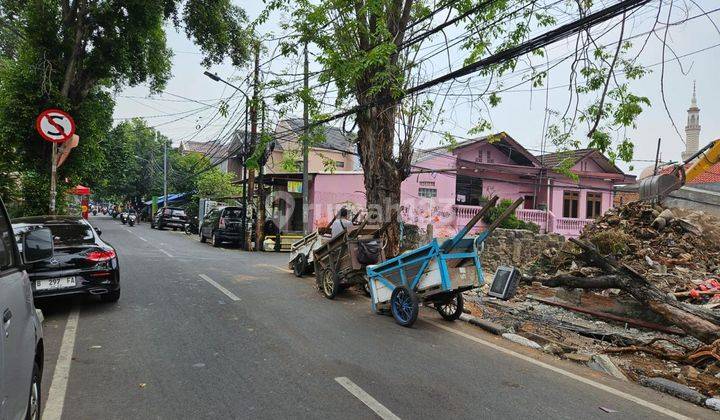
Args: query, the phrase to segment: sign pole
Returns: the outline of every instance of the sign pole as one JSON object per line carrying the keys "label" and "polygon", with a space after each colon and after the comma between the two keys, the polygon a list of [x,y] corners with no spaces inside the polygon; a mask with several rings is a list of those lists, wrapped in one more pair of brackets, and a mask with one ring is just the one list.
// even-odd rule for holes
{"label": "sign pole", "polygon": [[52,215],[56,214],[57,180],[58,154],[58,144],[63,143],[71,139],[75,133],[75,123],[71,116],[62,110],[56,109],[48,109],[41,112],[36,120],[36,129],[43,139],[52,143],[50,193],[49,211]]}
{"label": "sign pole", "polygon": [[49,208],[51,216],[56,214],[56,213],[57,175],[57,155],[58,147],[57,143],[52,143],[51,166],[50,194],[50,201]]}

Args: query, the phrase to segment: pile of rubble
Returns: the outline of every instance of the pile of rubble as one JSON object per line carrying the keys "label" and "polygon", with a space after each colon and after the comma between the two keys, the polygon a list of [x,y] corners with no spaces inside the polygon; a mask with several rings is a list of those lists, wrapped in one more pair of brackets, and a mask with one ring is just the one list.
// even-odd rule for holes
{"label": "pile of rubble", "polygon": [[[526,277],[515,298],[505,302],[486,297],[484,293],[467,297],[480,305],[469,304],[474,318],[480,324],[487,322],[506,332],[531,340],[548,353],[594,366],[611,364],[615,374],[651,386],[662,387],[664,383],[678,384],[701,396],[720,398],[720,341],[717,334],[720,317],[720,220],[697,211],[664,208],[648,203],[632,202],[627,205],[612,209],[583,231],[578,241],[570,241],[554,246],[535,248],[540,255],[534,261],[519,266]],[[705,331],[693,330],[684,322],[685,315],[690,323],[705,323]],[[702,397],[693,402],[704,404]]]}
{"label": "pile of rubble", "polygon": [[[711,307],[720,306],[720,239],[720,219],[707,215],[702,212],[677,209],[668,209],[642,202],[631,202],[624,206],[609,210],[593,224],[587,226],[579,238],[593,244],[602,255],[608,255],[621,264],[629,267],[643,276],[665,293],[671,293],[682,300],[689,299],[696,303],[708,303]],[[562,247],[545,249],[541,257],[524,269],[533,276],[554,275],[560,271],[590,278],[601,273],[599,268],[575,258],[578,249],[571,243],[565,243]]]}

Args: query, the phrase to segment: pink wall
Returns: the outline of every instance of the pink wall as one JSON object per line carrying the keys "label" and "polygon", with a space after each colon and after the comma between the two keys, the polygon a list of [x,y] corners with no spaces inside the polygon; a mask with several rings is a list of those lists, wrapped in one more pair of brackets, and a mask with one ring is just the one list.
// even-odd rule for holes
{"label": "pink wall", "polygon": [[[452,236],[461,222],[455,219],[455,173],[439,171],[453,167],[457,163],[450,157],[438,156],[416,163],[416,167],[435,170],[439,172],[413,174],[401,184],[402,217],[405,222],[417,225],[422,229],[429,224],[433,224],[435,236]],[[314,228],[327,225],[337,211],[342,207],[347,207],[353,210],[364,209],[366,205],[365,190],[362,173],[315,174],[310,190],[311,203],[310,216]],[[553,174],[549,209],[556,217],[561,218],[563,214],[563,190],[579,191],[578,219],[584,219],[586,215],[586,200],[588,191],[602,193],[602,213],[612,206],[612,182],[581,175],[578,182],[558,174]],[[487,196],[498,195],[502,198],[515,199],[522,196],[536,194],[535,187],[531,178],[481,169],[477,171],[466,169],[457,173],[476,177],[483,180],[483,195]],[[438,193],[435,198],[419,197],[419,188],[435,189]],[[590,159],[584,168],[586,172],[600,173],[603,169]],[[539,187],[538,202],[544,204],[547,193],[547,184]],[[493,154],[494,147],[485,145],[481,150],[490,150],[491,158],[499,159],[507,158],[503,153]],[[486,162],[486,154],[482,158]],[[479,148],[475,148],[476,155]],[[578,171],[582,167],[578,164]]]}
{"label": "pink wall", "polygon": [[345,207],[353,211],[365,207],[366,202],[364,181],[362,173],[340,174],[319,174],[315,175],[309,192],[310,196],[311,207],[309,216],[313,223],[313,229],[326,226],[340,208]]}
{"label": "pink wall", "polygon": [[[481,163],[510,164],[514,164],[514,163],[509,156],[499,150],[493,145],[485,143],[481,143],[479,144],[471,145],[458,150],[458,158],[462,161],[467,161]],[[488,160],[488,152],[489,156],[490,160]]]}

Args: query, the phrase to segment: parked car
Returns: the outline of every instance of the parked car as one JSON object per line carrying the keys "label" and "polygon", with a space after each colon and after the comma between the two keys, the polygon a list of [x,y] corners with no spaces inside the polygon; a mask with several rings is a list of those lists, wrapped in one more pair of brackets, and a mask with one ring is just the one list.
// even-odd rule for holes
{"label": "parked car", "polygon": [[174,230],[183,229],[188,219],[184,209],[168,207],[159,209],[151,221],[151,228],[163,229],[165,227],[170,227]]}
{"label": "parked car", "polygon": [[199,230],[200,241],[204,243],[209,239],[214,247],[220,246],[222,242],[229,242],[237,246],[242,240],[243,231],[242,230],[242,221],[243,207],[224,206],[212,209],[204,218]]}
{"label": "parked car", "polygon": [[16,239],[3,203],[0,199],[0,313],[2,313],[2,323],[0,329],[0,393],[3,399],[0,408],[0,417],[4,419],[39,419],[41,412],[41,384],[44,356],[44,347],[42,325],[39,314],[33,303],[30,281],[25,266],[53,257],[53,246],[52,235],[48,229],[33,229],[25,232]]}
{"label": "parked car", "polygon": [[115,248],[100,239],[101,231],[95,229],[83,217],[73,216],[36,216],[16,219],[12,220],[16,236],[26,231],[40,227],[50,228],[55,249],[54,256],[49,260],[36,262],[28,266],[28,270],[33,292],[34,298],[44,298],[67,295],[82,294],[99,295],[103,302],[115,302],[119,300],[121,290],[119,264]]}

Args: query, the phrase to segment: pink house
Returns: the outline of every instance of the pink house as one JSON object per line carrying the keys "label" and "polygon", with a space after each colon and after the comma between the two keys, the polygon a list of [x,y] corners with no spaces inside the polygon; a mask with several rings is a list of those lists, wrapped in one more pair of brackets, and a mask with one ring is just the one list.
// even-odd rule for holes
{"label": "pink house", "polygon": [[[422,229],[432,223],[435,236],[450,236],[457,232],[481,207],[485,199],[494,195],[509,199],[526,198],[523,207],[515,212],[518,218],[538,224],[542,232],[555,232],[570,237],[577,236],[583,227],[613,205],[613,185],[634,183],[634,176],[625,174],[606,157],[593,148],[535,156],[504,132],[498,134],[459,143],[451,151],[446,147],[416,151],[412,175],[401,184],[401,213],[405,223],[416,224]],[[359,171],[342,172],[312,174],[310,189],[310,217],[314,228],[327,225],[339,207],[365,208],[363,176]],[[568,168],[572,176],[565,175],[559,168]],[[301,230],[294,222],[287,230]]]}

